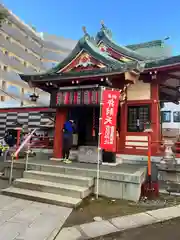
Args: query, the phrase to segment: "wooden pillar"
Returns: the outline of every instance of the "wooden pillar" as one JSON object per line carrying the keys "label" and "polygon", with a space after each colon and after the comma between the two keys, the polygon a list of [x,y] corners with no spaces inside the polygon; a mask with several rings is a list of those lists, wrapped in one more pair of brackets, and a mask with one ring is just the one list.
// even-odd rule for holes
{"label": "wooden pillar", "polygon": [[120,136],[119,141],[118,152],[124,152],[125,148],[125,143],[127,128],[127,104],[128,103],[124,102],[121,107],[120,114]]}
{"label": "wooden pillar", "polygon": [[53,151],[54,158],[62,158],[62,143],[63,131],[62,133],[63,126],[66,120],[67,114],[67,109],[63,108],[57,108],[56,113],[55,123],[54,136],[54,153]]}
{"label": "wooden pillar", "polygon": [[160,121],[160,117],[159,100],[159,85],[156,83],[152,83],[151,86],[151,97],[152,101],[151,108],[151,123],[152,131],[153,129],[151,140],[152,138],[152,155],[156,154],[159,150],[159,142],[161,139],[161,134]]}

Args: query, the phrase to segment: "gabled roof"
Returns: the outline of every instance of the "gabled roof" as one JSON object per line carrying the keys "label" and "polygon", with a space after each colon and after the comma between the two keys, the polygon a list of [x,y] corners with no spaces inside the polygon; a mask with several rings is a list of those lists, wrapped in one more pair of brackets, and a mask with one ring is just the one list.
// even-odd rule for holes
{"label": "gabled roof", "polygon": [[108,54],[101,52],[97,46],[96,45],[94,38],[90,37],[89,34],[85,33],[85,34],[78,42],[75,47],[69,55],[60,63],[55,67],[48,71],[48,73],[54,73],[58,72],[66,66],[71,62],[72,62],[75,57],[82,51],[84,51],[88,53],[94,58],[98,60],[104,64],[108,66],[112,66],[112,67],[116,66],[120,66],[120,63],[116,60],[108,55]]}
{"label": "gabled roof", "polygon": [[120,53],[125,56],[130,58],[131,59],[138,61],[144,61],[149,59],[134,51],[129,48],[122,46],[118,45],[112,38],[112,34],[110,30],[103,24],[105,23],[101,23],[102,26],[100,30],[97,34],[96,37],[96,41],[98,45],[102,42],[103,42],[108,46],[119,53]]}
{"label": "gabled roof", "polygon": [[[58,64],[53,68],[43,73],[43,72],[38,74],[28,75],[20,74],[21,79],[26,80],[24,81],[30,80],[41,79],[51,77],[55,77],[60,76],[58,77],[73,76],[85,76],[90,74],[107,73],[113,72],[113,71],[121,73],[122,72],[136,70],[140,72],[144,66],[144,62],[132,61],[125,63],[121,62],[115,59],[110,56],[106,52],[102,52],[98,47],[94,38],[90,37],[90,36],[86,31],[84,35],[80,40],[79,40],[75,47],[72,51],[63,61]],[[89,71],[88,70],[80,72],[71,71],[69,72],[63,72],[63,69],[69,64],[83,51],[87,53],[95,59],[102,63],[106,67],[94,69]]]}
{"label": "gabled roof", "polygon": [[[160,69],[164,70],[167,68],[173,68],[177,65],[180,66],[180,56],[172,57],[164,59],[152,59],[145,57],[130,49],[129,48],[120,46],[113,41],[112,38],[111,31],[102,24],[101,31],[97,35],[96,40],[89,35],[85,30],[84,35],[78,42],[75,47],[69,55],[61,62],[55,67],[46,72],[37,74],[29,75],[20,74],[21,79],[27,82],[36,81],[40,82],[53,81],[62,81],[61,83],[62,85],[64,80],[76,78],[76,77],[81,78],[98,77],[108,76],[113,74],[116,75],[125,72],[137,71],[139,73],[143,71],[150,71]],[[65,68],[70,65],[74,60],[80,56],[84,51],[94,59],[103,64],[103,67],[97,67],[87,70],[89,69],[85,67],[82,71],[74,71],[74,68],[70,68],[69,71],[64,71]],[[120,61],[111,57],[107,52],[102,52],[97,45],[103,41],[117,52],[125,56],[129,57],[130,61],[126,62]],[[161,44],[160,40],[149,43],[149,45],[157,44],[155,45]]]}
{"label": "gabled roof", "polygon": [[146,63],[145,68],[146,70],[150,70],[151,68],[155,69],[158,68],[158,69],[163,67],[164,68],[169,66],[173,66],[178,65],[180,66],[180,55],[176,55],[178,56],[175,56],[163,59],[159,59],[152,61],[150,61]]}
{"label": "gabled roof", "polygon": [[142,42],[144,43],[135,44],[127,45],[126,47],[132,50],[136,51],[137,49],[144,48],[160,47],[162,47],[164,43],[164,41],[160,40],[152,40],[154,41]]}

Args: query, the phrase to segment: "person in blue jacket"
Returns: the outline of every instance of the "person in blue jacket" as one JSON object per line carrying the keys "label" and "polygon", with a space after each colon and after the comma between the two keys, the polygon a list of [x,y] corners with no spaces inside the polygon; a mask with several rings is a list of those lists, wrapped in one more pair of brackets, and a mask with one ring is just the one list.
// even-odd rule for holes
{"label": "person in blue jacket", "polygon": [[71,147],[72,149],[73,141],[74,126],[74,122],[73,120],[69,120],[64,123],[63,132],[63,158],[65,162],[66,163],[70,163],[69,158]]}

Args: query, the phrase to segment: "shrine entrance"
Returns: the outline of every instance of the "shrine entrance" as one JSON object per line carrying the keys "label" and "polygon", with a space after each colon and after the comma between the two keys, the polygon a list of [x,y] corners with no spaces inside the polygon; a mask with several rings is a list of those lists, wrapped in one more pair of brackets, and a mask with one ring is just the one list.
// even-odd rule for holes
{"label": "shrine entrance", "polygon": [[99,108],[100,107],[96,106],[87,107],[89,106],[85,106],[81,107],[73,107],[68,110],[68,119],[74,120],[75,122],[75,133],[77,137],[77,140],[76,147],[81,146],[96,146],[98,145],[98,141],[99,121]]}

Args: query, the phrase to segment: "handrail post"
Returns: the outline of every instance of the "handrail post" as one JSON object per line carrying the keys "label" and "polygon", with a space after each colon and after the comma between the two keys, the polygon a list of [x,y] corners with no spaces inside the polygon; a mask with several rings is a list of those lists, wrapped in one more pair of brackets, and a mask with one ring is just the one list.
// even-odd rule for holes
{"label": "handrail post", "polygon": [[13,176],[13,172],[14,160],[14,154],[12,154],[11,157],[11,161],[10,172],[9,179],[9,183],[11,186]]}
{"label": "handrail post", "polygon": [[[12,153],[11,157],[12,157],[10,169],[9,184],[13,183],[12,182],[14,162],[14,158],[17,157],[17,156],[26,143],[28,143],[28,141],[29,141],[31,137],[37,129],[34,129],[27,137],[15,152],[16,153]],[[29,147],[30,147],[28,144],[28,149],[26,157],[25,167],[26,171],[28,167],[29,151]]]}
{"label": "handrail post", "polygon": [[25,167],[25,171],[29,170],[28,169],[28,163],[29,159],[30,147],[28,143],[28,148],[26,152],[26,156]]}
{"label": "handrail post", "polygon": [[148,180],[150,190],[151,188],[151,181],[152,183],[151,174],[151,132],[148,132]]}

